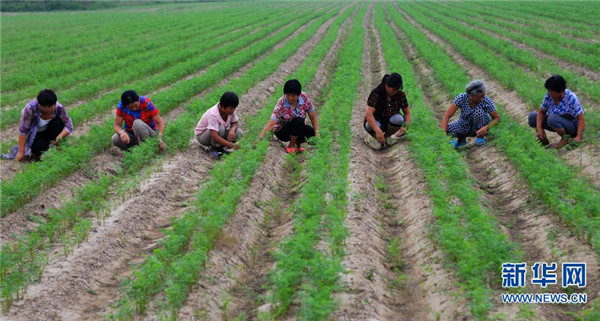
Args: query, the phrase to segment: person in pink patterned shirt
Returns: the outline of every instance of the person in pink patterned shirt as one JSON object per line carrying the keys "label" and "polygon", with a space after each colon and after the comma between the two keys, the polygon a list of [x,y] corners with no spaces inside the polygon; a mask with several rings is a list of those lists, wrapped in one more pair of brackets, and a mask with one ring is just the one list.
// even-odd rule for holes
{"label": "person in pink patterned shirt", "polygon": [[[285,150],[288,153],[303,152],[305,149],[301,147],[302,143],[306,142],[308,138],[318,135],[319,126],[311,99],[307,94],[301,91],[301,83],[296,79],[290,79],[284,85],[284,95],[277,101],[272,115],[269,121],[260,134],[261,138],[266,136],[267,132],[273,130],[277,138],[282,141],[289,143]],[[309,116],[312,126],[305,124],[305,120],[307,115]]]}

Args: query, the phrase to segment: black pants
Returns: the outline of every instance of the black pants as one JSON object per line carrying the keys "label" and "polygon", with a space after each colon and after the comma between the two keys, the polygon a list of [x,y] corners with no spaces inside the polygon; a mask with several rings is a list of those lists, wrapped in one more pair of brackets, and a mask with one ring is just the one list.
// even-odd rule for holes
{"label": "black pants", "polygon": [[290,141],[291,136],[297,136],[297,143],[301,143],[305,142],[309,138],[315,136],[315,131],[313,127],[305,124],[305,119],[298,117],[292,120],[281,127],[275,134],[278,139],[282,141]]}
{"label": "black pants", "polygon": [[55,140],[57,136],[61,133],[65,125],[61,118],[56,117],[48,123],[46,130],[42,132],[38,132],[35,137],[31,147],[31,151],[32,155],[40,156],[41,154],[49,149],[50,141]]}

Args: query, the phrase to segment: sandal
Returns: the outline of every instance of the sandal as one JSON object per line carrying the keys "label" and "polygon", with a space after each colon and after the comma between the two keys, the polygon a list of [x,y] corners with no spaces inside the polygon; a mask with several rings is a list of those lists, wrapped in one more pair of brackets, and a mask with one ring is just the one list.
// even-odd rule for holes
{"label": "sandal", "polygon": [[486,145],[487,143],[485,139],[481,138],[476,138],[476,140],[475,144],[480,147]]}
{"label": "sandal", "polygon": [[296,148],[286,147],[285,148],[286,153],[291,154],[295,154],[296,152]]}
{"label": "sandal", "polygon": [[455,149],[462,148],[460,147],[465,147],[467,144],[467,142],[465,141],[459,143],[458,140],[453,140],[449,142],[451,143],[449,144],[453,144]]}
{"label": "sandal", "polygon": [[306,149],[302,147],[298,147],[297,150],[298,153],[301,153],[305,151]]}

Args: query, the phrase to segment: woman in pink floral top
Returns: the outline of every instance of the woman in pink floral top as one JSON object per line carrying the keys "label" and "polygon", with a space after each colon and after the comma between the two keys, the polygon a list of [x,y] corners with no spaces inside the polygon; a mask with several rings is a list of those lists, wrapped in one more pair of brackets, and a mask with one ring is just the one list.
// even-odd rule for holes
{"label": "woman in pink floral top", "polygon": [[[301,84],[297,79],[287,80],[284,86],[284,96],[281,97],[276,104],[271,118],[260,134],[261,138],[265,136],[267,132],[273,130],[278,139],[285,142],[290,142],[285,149],[287,153],[303,152],[305,149],[301,147],[301,144],[311,137],[318,135],[318,122],[311,99],[307,94],[301,91]],[[304,124],[307,113],[310,118],[312,126]]]}

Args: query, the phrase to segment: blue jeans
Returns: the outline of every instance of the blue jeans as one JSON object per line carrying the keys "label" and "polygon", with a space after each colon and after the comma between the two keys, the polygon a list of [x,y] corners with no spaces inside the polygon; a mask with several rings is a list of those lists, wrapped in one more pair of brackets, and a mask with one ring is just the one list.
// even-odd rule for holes
{"label": "blue jeans", "polygon": [[[555,132],[555,128],[562,128],[572,137],[576,137],[577,135],[578,122],[576,118],[569,119],[570,115],[565,116],[563,115],[552,114],[548,112],[543,119],[542,128],[550,131]],[[538,112],[534,111],[529,114],[528,118],[529,126],[533,128],[537,128],[537,118]]]}
{"label": "blue jeans", "polygon": [[[394,114],[389,118],[388,123],[390,125],[396,127],[401,127],[404,123],[404,119],[403,115],[399,114]],[[365,130],[371,134],[375,132],[371,127],[365,119],[364,126]],[[387,124],[383,126],[382,125],[380,121],[376,120],[377,126],[385,133],[387,130]]]}

